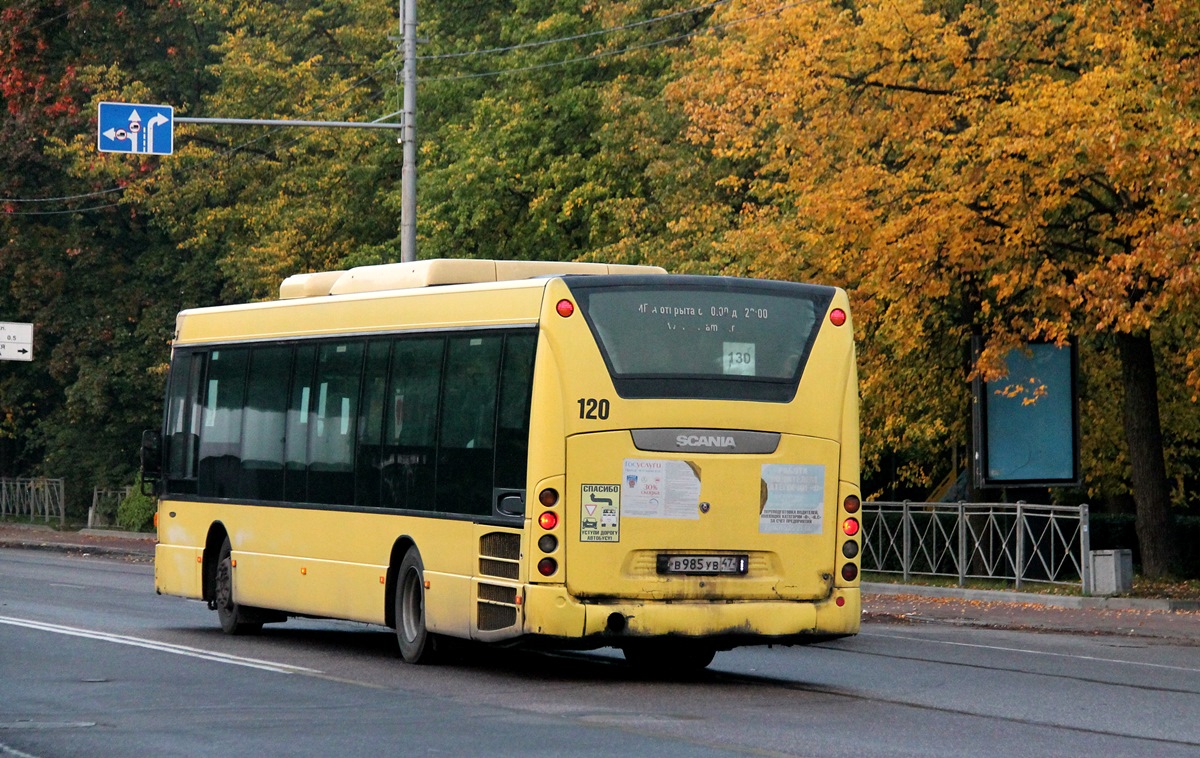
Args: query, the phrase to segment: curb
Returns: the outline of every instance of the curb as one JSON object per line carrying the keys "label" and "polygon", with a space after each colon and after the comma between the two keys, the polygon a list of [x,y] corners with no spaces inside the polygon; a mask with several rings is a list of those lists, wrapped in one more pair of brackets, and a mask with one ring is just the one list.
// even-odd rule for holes
{"label": "curb", "polygon": [[936,598],[954,598],[972,601],[1029,604],[1072,609],[1163,611],[1167,612],[1200,610],[1200,601],[1138,598],[1062,596],[999,590],[979,590],[950,587],[940,587],[863,582],[860,586],[862,593],[888,595],[911,595]]}
{"label": "curb", "polygon": [[154,533],[133,532],[109,529],[87,528],[79,530],[79,534],[91,536],[110,537],[135,540],[154,541],[157,537]]}
{"label": "curb", "polygon": [[11,539],[0,539],[0,548],[34,550],[66,554],[79,553],[86,555],[106,556],[141,561],[150,561],[154,556],[149,552],[102,545],[92,545],[84,544]]}
{"label": "curb", "polygon": [[11,548],[70,554],[80,554],[120,558],[140,562],[152,560],[155,552],[156,534],[132,532],[109,529],[82,529],[77,531],[65,532],[40,524],[23,524],[13,528],[4,528],[12,525],[0,525],[0,548]]}

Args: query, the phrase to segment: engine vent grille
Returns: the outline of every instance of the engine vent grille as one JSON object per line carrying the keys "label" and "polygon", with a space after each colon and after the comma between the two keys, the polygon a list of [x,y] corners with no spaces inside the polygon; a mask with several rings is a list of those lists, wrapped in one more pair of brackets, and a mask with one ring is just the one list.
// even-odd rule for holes
{"label": "engine vent grille", "polygon": [[486,576],[515,580],[519,578],[519,565],[514,562],[509,562],[486,558],[480,558],[480,574]]}
{"label": "engine vent grille", "polygon": [[517,590],[513,587],[480,583],[478,587],[478,628],[482,631],[493,631],[513,626],[518,622]]}
{"label": "engine vent grille", "polygon": [[480,554],[492,557],[511,560],[520,560],[520,534],[505,532],[492,532],[483,535],[480,539]]}
{"label": "engine vent grille", "polygon": [[514,580],[520,577],[520,535],[515,533],[499,532],[483,534],[480,540],[480,556],[479,571],[481,575]]}

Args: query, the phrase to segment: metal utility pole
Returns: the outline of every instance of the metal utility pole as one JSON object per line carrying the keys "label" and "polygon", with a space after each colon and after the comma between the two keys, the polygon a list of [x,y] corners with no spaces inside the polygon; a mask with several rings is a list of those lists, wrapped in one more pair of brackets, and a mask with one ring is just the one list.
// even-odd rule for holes
{"label": "metal utility pole", "polygon": [[411,262],[416,260],[416,182],[417,178],[416,159],[416,47],[417,43],[416,30],[417,23],[416,0],[400,0],[401,6],[400,16],[404,66],[403,75],[402,141],[403,147],[401,226],[401,262]]}

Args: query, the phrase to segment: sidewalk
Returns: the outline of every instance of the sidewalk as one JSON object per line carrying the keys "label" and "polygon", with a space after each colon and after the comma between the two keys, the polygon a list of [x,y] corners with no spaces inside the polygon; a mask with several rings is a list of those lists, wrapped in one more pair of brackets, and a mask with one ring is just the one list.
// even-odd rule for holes
{"label": "sidewalk", "polygon": [[0,523],[0,548],[16,548],[53,551],[75,555],[101,556],[133,562],[148,563],[153,561],[156,535],[97,529],[85,529],[78,531],[61,531],[48,526],[33,524]]}
{"label": "sidewalk", "polygon": [[863,583],[863,620],[886,623],[949,624],[989,628],[1146,638],[1200,647],[1200,602],[1128,598],[1099,598],[907,585]]}
{"label": "sidewalk", "polygon": [[[988,628],[1103,635],[1149,639],[1200,647],[1200,602],[1126,598],[1095,598],[909,585],[863,583],[863,620],[869,623],[947,624]],[[58,531],[48,526],[0,523],[0,548],[42,549],[83,556],[96,556],[147,564],[154,560],[155,535],[102,530]]]}

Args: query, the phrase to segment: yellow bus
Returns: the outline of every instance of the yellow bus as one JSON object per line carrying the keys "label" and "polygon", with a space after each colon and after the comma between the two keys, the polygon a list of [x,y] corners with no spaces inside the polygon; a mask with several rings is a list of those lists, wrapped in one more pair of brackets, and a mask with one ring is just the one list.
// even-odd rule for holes
{"label": "yellow bus", "polygon": [[632,664],[676,670],[707,667],[716,651],[749,644],[798,644],[854,634],[859,630],[859,454],[857,376],[848,299],[838,288],[776,281],[666,274],[661,268],[602,264],[466,260],[427,260],[289,277],[276,301],[183,311],[176,321],[162,432],[148,432],[143,443],[144,474],[159,492],[155,581],[159,593],[206,600],[227,633],[243,633],[292,616],[346,619],[393,627],[405,662],[427,663],[456,638],[500,645],[574,649],[619,648]]}

